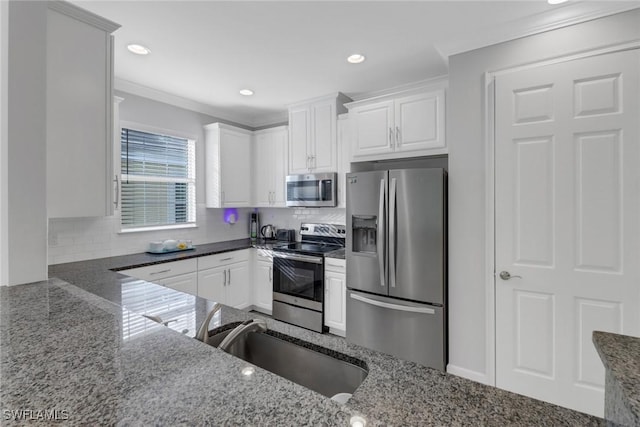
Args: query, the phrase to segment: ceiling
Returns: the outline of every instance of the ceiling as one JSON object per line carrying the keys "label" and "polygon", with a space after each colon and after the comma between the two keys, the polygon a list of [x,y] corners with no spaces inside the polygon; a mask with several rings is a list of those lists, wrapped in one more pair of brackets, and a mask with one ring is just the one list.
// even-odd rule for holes
{"label": "ceiling", "polygon": [[[355,100],[383,91],[446,75],[449,55],[640,6],[638,1],[573,2],[552,6],[545,1],[173,1],[93,1],[73,3],[123,26],[115,32],[115,67],[116,89],[168,102],[253,127],[285,121],[288,104],[341,91]],[[136,56],[125,48],[130,43],[143,44],[152,50],[149,56]],[[347,63],[346,58],[353,53],[365,54],[366,62],[356,65]],[[237,91],[248,87],[256,93],[250,97],[242,97]]]}

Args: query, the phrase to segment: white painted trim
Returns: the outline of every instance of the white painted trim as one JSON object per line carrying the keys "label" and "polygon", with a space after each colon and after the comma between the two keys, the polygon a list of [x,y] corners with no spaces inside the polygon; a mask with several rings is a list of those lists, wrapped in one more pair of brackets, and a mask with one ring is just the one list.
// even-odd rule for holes
{"label": "white painted trim", "polygon": [[554,7],[542,13],[522,18],[497,27],[475,32],[464,40],[439,42],[434,45],[443,58],[448,58],[449,56],[500,43],[560,28],[635,9],[639,7],[637,2],[584,2],[569,2],[561,6]]}
{"label": "white painted trim", "polygon": [[487,375],[483,373],[471,370],[454,365],[448,364],[446,369],[447,373],[454,375],[484,384],[492,385],[488,380]]}
{"label": "white painted trim", "polygon": [[495,327],[496,323],[495,300],[495,159],[495,120],[494,116],[495,104],[495,77],[489,73],[484,74],[484,85],[485,95],[484,99],[485,147],[485,277],[485,329],[486,333],[485,368],[487,384],[495,386],[496,382],[496,368],[495,364],[496,354]]}
{"label": "white painted trim", "polygon": [[226,111],[216,108],[212,106],[195,101],[159,90],[155,89],[122,79],[115,78],[115,89],[124,92],[167,104],[192,111],[208,115],[218,119],[250,127],[252,126],[246,123],[246,118],[241,117],[230,114]]}
{"label": "white painted trim", "polygon": [[[611,53],[634,49],[640,49],[640,39],[632,42],[609,46],[602,48],[587,50],[572,54],[541,61],[486,72],[484,78],[484,101],[485,153],[485,168],[486,178],[485,182],[486,210],[485,234],[486,238],[485,256],[486,268],[485,286],[486,302],[486,346],[486,370],[487,384],[496,386],[496,325],[495,318],[496,314],[495,299],[495,126],[493,110],[495,106],[494,99],[494,82],[496,77],[502,75],[528,69]],[[466,369],[453,367],[454,369]]]}
{"label": "white painted trim", "polygon": [[48,8],[57,12],[65,15],[110,33],[114,32],[121,27],[121,25],[86,10],[66,1],[58,0],[50,0],[48,3]]}
{"label": "white painted trim", "polygon": [[421,92],[442,89],[447,89],[448,85],[448,75],[440,76],[390,88],[384,90],[359,94],[351,97],[354,101],[344,105],[349,109],[358,105],[379,101]]}

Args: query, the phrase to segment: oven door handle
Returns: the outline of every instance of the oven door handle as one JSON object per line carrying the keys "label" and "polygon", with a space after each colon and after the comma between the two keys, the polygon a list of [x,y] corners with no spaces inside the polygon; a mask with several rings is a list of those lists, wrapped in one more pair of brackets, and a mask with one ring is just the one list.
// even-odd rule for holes
{"label": "oven door handle", "polygon": [[286,259],[296,261],[307,262],[317,264],[323,264],[323,258],[303,255],[283,253],[279,253],[274,251],[273,258],[279,258]]}

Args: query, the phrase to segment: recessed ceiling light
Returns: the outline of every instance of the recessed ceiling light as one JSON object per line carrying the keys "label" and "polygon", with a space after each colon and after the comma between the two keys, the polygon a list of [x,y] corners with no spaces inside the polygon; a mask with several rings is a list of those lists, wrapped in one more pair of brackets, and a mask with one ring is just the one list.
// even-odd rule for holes
{"label": "recessed ceiling light", "polygon": [[347,59],[348,62],[354,64],[362,63],[365,59],[366,59],[364,55],[360,54],[351,54]]}
{"label": "recessed ceiling light", "polygon": [[135,54],[142,55],[147,55],[151,53],[150,49],[142,45],[138,44],[128,44],[127,49],[131,52]]}
{"label": "recessed ceiling light", "polygon": [[255,93],[252,90],[248,89],[243,89],[239,91],[240,94],[244,96],[251,96]]}
{"label": "recessed ceiling light", "polygon": [[548,4],[553,5],[555,5],[563,3],[569,0],[547,0]]}

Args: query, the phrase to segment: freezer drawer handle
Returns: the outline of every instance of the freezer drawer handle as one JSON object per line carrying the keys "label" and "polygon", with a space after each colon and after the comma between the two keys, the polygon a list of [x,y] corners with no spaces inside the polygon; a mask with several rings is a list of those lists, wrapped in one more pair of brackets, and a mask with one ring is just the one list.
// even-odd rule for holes
{"label": "freezer drawer handle", "polygon": [[429,314],[435,314],[435,310],[430,308],[422,307],[416,307],[393,304],[384,302],[371,299],[352,293],[350,294],[351,298],[365,303],[389,309],[416,313]]}

